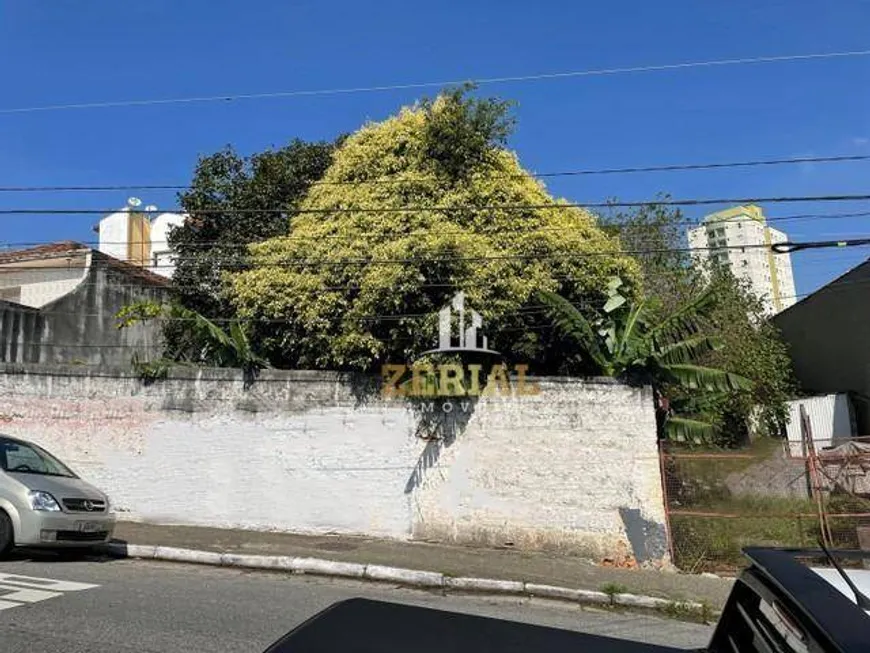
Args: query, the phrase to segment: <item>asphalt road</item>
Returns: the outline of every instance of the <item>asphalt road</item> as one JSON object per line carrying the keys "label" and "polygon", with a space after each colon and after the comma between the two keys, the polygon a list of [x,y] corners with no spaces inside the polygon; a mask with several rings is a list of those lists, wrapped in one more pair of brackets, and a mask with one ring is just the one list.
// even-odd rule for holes
{"label": "asphalt road", "polygon": [[710,635],[710,627],[636,614],[616,613],[536,600],[442,595],[372,584],[261,572],[127,560],[62,560],[45,556],[20,556],[0,562],[0,640],[3,653],[196,652],[259,653],[296,625],[336,601],[358,596],[420,605],[687,648],[705,645]]}

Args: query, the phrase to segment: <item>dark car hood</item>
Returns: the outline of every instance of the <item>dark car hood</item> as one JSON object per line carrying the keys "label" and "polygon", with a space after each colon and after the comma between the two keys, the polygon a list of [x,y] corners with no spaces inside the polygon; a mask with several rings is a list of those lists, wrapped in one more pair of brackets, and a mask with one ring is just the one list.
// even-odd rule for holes
{"label": "dark car hood", "polygon": [[412,650],[416,653],[526,653],[548,652],[569,653],[688,653],[687,650],[497,619],[394,603],[357,598],[338,602],[303,623],[268,648],[265,653],[401,653]]}

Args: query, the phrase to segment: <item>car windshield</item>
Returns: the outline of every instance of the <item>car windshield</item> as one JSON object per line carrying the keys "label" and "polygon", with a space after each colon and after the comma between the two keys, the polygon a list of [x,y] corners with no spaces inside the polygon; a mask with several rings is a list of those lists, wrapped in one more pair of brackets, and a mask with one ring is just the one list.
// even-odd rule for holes
{"label": "car windshield", "polygon": [[0,469],[6,472],[31,473],[51,476],[76,477],[74,473],[56,458],[36,445],[0,437]]}

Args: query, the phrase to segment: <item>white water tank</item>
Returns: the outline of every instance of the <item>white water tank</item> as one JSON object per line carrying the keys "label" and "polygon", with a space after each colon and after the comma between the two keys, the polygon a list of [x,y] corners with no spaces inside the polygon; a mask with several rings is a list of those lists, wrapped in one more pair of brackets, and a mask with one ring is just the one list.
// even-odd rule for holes
{"label": "white water tank", "polygon": [[169,234],[174,227],[183,225],[186,219],[184,215],[172,213],[162,213],[151,222],[151,271],[166,277],[172,277],[174,270],[174,261],[169,244]]}
{"label": "white water tank", "polygon": [[120,260],[137,265],[147,265],[151,258],[151,234],[150,229],[151,225],[148,215],[138,209],[142,201],[137,198],[129,198],[127,206],[101,219],[97,229],[99,234],[99,251]]}
{"label": "white water tank", "polygon": [[127,260],[129,245],[129,222],[130,212],[128,208],[124,208],[101,219],[99,223],[99,251],[122,261]]}

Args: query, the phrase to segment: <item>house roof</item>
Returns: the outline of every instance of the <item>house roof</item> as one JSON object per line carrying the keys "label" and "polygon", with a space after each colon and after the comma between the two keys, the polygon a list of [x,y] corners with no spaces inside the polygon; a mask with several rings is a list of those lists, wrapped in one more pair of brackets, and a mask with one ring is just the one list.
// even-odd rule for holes
{"label": "house roof", "polygon": [[94,260],[99,260],[108,268],[113,269],[138,280],[148,285],[167,287],[171,286],[171,280],[163,276],[157,274],[143,267],[120,260],[104,253],[94,250],[93,255]]}
{"label": "house roof", "polygon": [[2,252],[0,252],[0,265],[5,264],[27,261],[54,258],[73,253],[80,253],[88,251],[90,248],[83,244],[73,241],[60,241],[53,243],[48,243],[25,249]]}
{"label": "house roof", "polygon": [[776,314],[773,318],[773,322],[786,321],[793,316],[801,313],[808,305],[812,305],[815,301],[833,291],[840,291],[847,290],[856,284],[859,286],[853,289],[863,300],[866,295],[867,284],[870,280],[870,257],[831,281],[805,296],[788,308]]}
{"label": "house roof", "polygon": [[49,243],[25,249],[6,252],[0,252],[0,265],[29,261],[57,258],[75,254],[81,255],[91,251],[93,260],[98,261],[104,266],[120,272],[149,285],[164,287],[168,287],[172,284],[169,279],[140,266],[125,262],[75,241],[60,241],[53,243]]}
{"label": "house roof", "polygon": [[[870,397],[870,350],[867,346],[867,326],[870,321],[870,258],[773,317],[771,321],[788,347],[794,374],[804,391],[815,394],[842,392],[849,392]],[[856,417],[865,423],[859,427],[859,433],[870,433],[870,416],[863,417],[856,413]]]}

